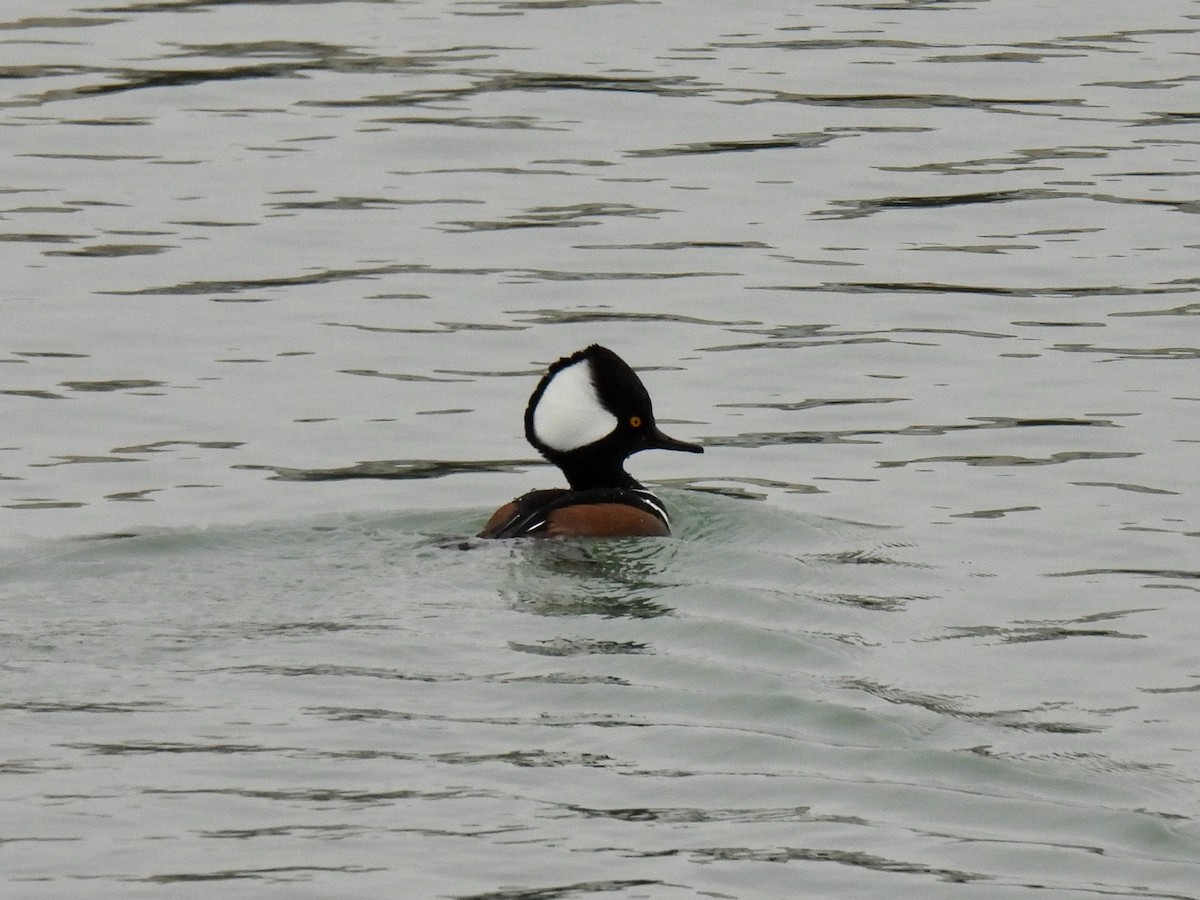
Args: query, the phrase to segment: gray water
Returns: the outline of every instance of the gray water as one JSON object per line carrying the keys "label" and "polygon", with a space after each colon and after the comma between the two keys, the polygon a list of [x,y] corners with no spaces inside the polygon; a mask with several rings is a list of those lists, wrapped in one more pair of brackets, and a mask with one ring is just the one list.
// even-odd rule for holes
{"label": "gray water", "polygon": [[[1200,898],[1200,640],[1197,489],[1200,2],[1055,2],[320,2],[6,0],[0,12],[0,889],[6,897],[794,898]],[[630,468],[668,502],[676,528],[671,539],[538,544],[466,542],[496,506],[525,489],[561,483],[521,437],[523,404],[547,363],[593,341],[611,346],[642,372],[667,432],[706,445],[706,455],[644,454]]]}

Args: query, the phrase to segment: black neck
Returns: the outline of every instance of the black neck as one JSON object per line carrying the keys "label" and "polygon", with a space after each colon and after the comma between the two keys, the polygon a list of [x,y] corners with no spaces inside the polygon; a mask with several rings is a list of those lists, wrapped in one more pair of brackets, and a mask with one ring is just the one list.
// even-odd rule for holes
{"label": "black neck", "polygon": [[562,470],[572,490],[586,490],[602,488],[642,489],[641,485],[624,470],[622,460],[615,460],[609,455],[589,454],[577,452],[551,460]]}

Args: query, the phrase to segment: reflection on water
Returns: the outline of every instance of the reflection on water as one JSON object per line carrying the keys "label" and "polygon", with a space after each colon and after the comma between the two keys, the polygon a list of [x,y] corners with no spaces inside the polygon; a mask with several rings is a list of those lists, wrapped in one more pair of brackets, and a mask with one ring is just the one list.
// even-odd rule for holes
{"label": "reflection on water", "polygon": [[[921,613],[968,589],[973,576],[913,562],[893,530],[788,516],[754,501],[668,491],[691,533],[675,539],[583,543],[481,542],[464,553],[421,534],[438,515],[343,518],[229,532],[164,533],[44,547],[4,566],[9,653],[22,667],[6,676],[24,699],[3,704],[4,714],[31,717],[22,733],[42,755],[15,755],[4,769],[33,798],[25,833],[50,849],[61,839],[81,845],[67,872],[121,892],[131,883],[256,880],[271,885],[310,881],[347,894],[395,875],[396,857],[425,874],[433,896],[490,876],[489,852],[501,852],[529,872],[558,857],[566,823],[572,849],[603,856],[610,884],[664,871],[646,883],[710,883],[705,866],[666,877],[661,860],[724,866],[765,861],[846,868],[820,876],[850,887],[867,873],[958,883],[1026,886],[1031,864],[1044,867],[1036,883],[1072,891],[1085,882],[1132,890],[1130,870],[1181,886],[1195,875],[1194,837],[1179,829],[1188,777],[1166,760],[1109,752],[1133,747],[1113,732],[1122,708],[1100,708],[1017,678],[990,694],[953,683],[953,659],[935,648],[972,645],[972,661],[1006,647],[1055,645],[1062,674],[1087,665],[1095,642],[1152,640],[1154,606],[1008,624],[941,627]],[[171,855],[112,862],[71,820],[104,810],[124,813],[102,829],[109,840],[136,845],[149,833],[168,836]],[[445,872],[424,859],[434,849],[466,838],[481,856]],[[775,890],[772,872],[718,868],[756,894]],[[939,691],[912,687],[912,665],[946,665]],[[70,593],[67,621],[47,617],[44,587]],[[1087,882],[1064,877],[1082,846],[1088,847]],[[51,859],[33,845],[21,865],[32,874]],[[1096,603],[1094,586],[1081,584],[1059,598]],[[999,603],[1013,580],[997,580],[986,602]],[[234,838],[247,846],[233,854],[209,843]],[[553,889],[584,891],[571,879]],[[927,590],[899,595],[898,584]]]}
{"label": "reflection on water", "polygon": [[674,610],[659,599],[671,585],[666,579],[677,563],[673,542],[629,540],[592,542],[585,544],[537,541],[523,542],[512,558],[507,576],[514,585],[501,593],[515,609],[545,616],[589,616],[649,618],[673,614]]}
{"label": "reflection on water", "polygon": [[[3,791],[6,895],[127,897],[207,882],[247,895],[455,897],[929,896],[934,893],[1198,898],[1195,559],[1196,338],[1196,270],[1195,4],[970,3],[696,4],[483,0],[406,3],[10,0],[0,12],[4,341],[0,341],[0,568]],[[673,539],[579,545],[472,541],[488,509],[558,477],[522,440],[523,404],[545,364],[594,340],[617,348],[677,416],[670,430],[709,449],[683,472],[669,455],[634,457],[632,472],[662,491],[677,526]]]}

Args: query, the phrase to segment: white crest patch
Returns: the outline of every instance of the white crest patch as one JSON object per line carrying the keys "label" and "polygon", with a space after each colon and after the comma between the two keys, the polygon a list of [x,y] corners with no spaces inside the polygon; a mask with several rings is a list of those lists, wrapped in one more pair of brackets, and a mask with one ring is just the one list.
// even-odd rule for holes
{"label": "white crest patch", "polygon": [[558,371],[544,389],[534,410],[532,420],[533,430],[538,440],[555,451],[568,452],[603,439],[618,426],[618,419],[601,404],[592,382],[588,359],[581,360]]}

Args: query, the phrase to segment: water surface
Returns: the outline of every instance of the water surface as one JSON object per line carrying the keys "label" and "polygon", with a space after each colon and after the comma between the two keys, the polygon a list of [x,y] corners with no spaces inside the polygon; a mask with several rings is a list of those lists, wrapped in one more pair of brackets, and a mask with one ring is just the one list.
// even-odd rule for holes
{"label": "water surface", "polygon": [[[1197,268],[1196,3],[990,3],[282,2],[8,2],[0,16],[2,91],[0,437],[0,780],[6,897],[183,896],[646,897],[1200,897],[1196,618]],[[672,539],[549,546],[464,541],[503,500],[558,478],[522,440],[521,410],[544,365],[594,340],[614,348],[641,371],[668,432],[706,445],[706,455],[646,454],[631,469],[666,498],[678,528]]]}

